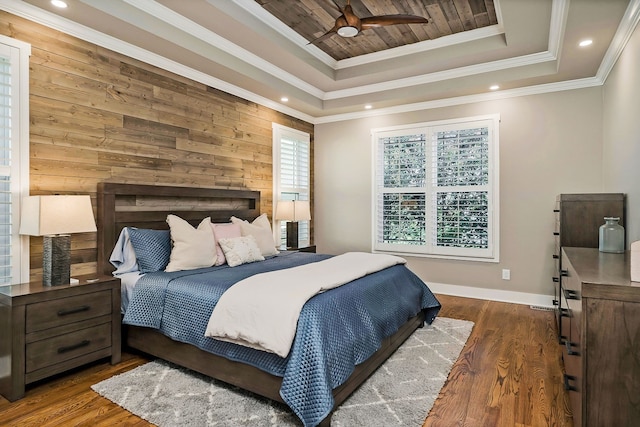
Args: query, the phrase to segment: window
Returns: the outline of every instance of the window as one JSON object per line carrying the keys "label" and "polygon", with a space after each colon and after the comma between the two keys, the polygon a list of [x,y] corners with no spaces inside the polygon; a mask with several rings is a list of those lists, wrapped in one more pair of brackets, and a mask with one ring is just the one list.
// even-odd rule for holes
{"label": "window", "polygon": [[28,160],[28,119],[29,115],[28,98],[29,83],[28,77],[30,45],[5,36],[0,36],[0,285],[20,283],[29,279],[29,238],[18,235],[21,197],[28,194],[28,175],[29,171]]}
{"label": "window", "polygon": [[[273,128],[274,202],[274,211],[278,200],[310,200],[310,134],[279,125],[274,123]],[[298,234],[299,246],[309,245],[310,241],[310,221],[298,221]],[[278,234],[282,245],[286,245],[286,221],[275,221],[274,232]]]}
{"label": "window", "polygon": [[374,251],[394,252],[417,255],[497,262],[499,258],[498,199],[498,135],[499,115],[493,115],[372,130],[376,164],[374,168],[375,197],[373,213]]}

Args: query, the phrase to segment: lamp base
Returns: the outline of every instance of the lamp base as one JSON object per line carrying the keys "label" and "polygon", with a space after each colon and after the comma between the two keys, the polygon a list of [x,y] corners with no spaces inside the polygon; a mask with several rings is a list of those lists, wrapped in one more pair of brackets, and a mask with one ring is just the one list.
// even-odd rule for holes
{"label": "lamp base", "polygon": [[286,223],[286,244],[287,248],[294,248],[294,249],[298,248],[299,241],[298,238],[298,222],[294,221],[291,221]]}
{"label": "lamp base", "polygon": [[53,236],[43,236],[43,286],[53,286],[66,284],[70,284],[70,235],[57,235]]}

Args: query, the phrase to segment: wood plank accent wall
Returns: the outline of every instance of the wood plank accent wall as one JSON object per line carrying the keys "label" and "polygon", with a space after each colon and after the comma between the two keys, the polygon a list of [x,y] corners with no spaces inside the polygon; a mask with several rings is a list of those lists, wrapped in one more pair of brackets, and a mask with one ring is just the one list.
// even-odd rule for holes
{"label": "wood plank accent wall", "polygon": [[[272,122],[311,133],[311,168],[313,184],[313,125],[254,103],[5,12],[0,12],[0,33],[31,44],[30,73],[30,194],[90,194],[95,209],[97,183],[102,181],[159,185],[182,185],[213,188],[251,189],[261,191],[261,211],[272,216]],[[90,274],[96,271],[96,233],[72,235],[72,275]],[[42,238],[30,237],[31,280],[41,279]]]}

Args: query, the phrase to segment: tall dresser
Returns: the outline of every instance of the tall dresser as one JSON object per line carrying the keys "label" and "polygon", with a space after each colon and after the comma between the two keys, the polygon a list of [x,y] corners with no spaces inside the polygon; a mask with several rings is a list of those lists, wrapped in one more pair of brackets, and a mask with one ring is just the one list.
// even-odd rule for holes
{"label": "tall dresser", "polygon": [[640,425],[640,282],[630,282],[629,252],[622,254],[601,253],[597,248],[578,248],[564,247],[562,251],[563,276],[562,281],[567,315],[562,323],[564,337],[563,356],[565,368],[565,387],[569,392],[574,420],[574,426],[603,427],[636,427]]}
{"label": "tall dresser", "polygon": [[555,293],[554,303],[556,307],[556,317],[559,343],[564,343],[562,323],[567,314],[566,307],[562,298],[563,293],[561,280],[562,268],[561,247],[579,247],[598,248],[599,242],[599,228],[604,222],[604,216],[620,217],[620,225],[625,226],[625,195],[621,193],[589,193],[587,194],[561,194],[556,197],[554,238],[555,236],[555,246],[553,256],[555,262],[553,277]]}

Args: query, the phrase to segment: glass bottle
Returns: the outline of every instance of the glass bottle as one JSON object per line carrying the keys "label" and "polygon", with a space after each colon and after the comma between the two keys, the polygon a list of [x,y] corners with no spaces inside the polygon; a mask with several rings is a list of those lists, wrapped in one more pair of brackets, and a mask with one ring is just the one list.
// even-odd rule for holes
{"label": "glass bottle", "polygon": [[604,217],[605,223],[599,229],[599,252],[616,253],[624,253],[624,227],[618,224],[620,217]]}

